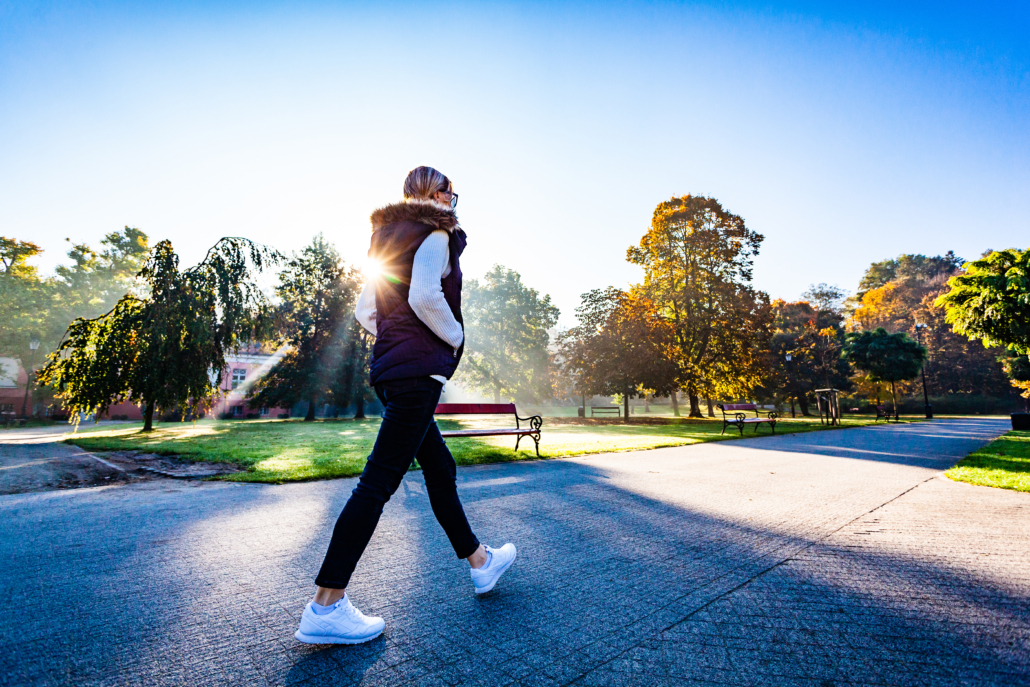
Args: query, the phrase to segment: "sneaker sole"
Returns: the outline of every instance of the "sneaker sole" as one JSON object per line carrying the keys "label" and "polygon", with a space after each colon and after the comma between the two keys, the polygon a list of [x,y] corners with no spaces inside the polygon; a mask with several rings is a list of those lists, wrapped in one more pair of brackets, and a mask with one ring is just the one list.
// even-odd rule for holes
{"label": "sneaker sole", "polygon": [[309,635],[303,633],[298,630],[294,635],[297,640],[304,643],[313,644],[361,644],[375,639],[380,636],[385,629],[367,637],[359,638],[347,638],[332,636]]}
{"label": "sneaker sole", "polygon": [[475,587],[476,594],[483,594],[492,590],[500,578],[515,561],[517,557],[517,549],[516,554],[512,558],[501,570],[491,583],[485,587]]}

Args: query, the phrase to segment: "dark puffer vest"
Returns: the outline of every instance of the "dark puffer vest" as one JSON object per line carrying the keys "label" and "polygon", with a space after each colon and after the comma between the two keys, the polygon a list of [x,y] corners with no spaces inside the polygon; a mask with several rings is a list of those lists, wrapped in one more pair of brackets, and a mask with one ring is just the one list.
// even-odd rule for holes
{"label": "dark puffer vest", "polygon": [[444,297],[457,321],[462,324],[461,307],[462,276],[459,259],[466,245],[465,233],[460,229],[454,212],[427,201],[410,201],[381,208],[372,214],[373,232],[369,256],[379,264],[379,273],[376,279],[376,323],[377,333],[370,370],[371,385],[392,380],[437,375],[450,379],[456,369],[463,352],[464,344],[456,351],[418,318],[408,303],[409,290],[414,257],[422,243],[434,230],[443,229],[449,232],[450,272],[442,281]]}

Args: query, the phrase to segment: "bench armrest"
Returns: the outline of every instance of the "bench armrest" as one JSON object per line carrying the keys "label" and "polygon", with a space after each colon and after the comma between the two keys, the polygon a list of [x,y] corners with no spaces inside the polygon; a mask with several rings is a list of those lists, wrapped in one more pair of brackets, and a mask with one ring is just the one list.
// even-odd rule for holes
{"label": "bench armrest", "polygon": [[770,419],[777,419],[779,416],[776,411],[764,411],[756,410],[756,416],[761,417],[763,413]]}
{"label": "bench armrest", "polygon": [[519,417],[516,412],[516,423],[518,428],[520,428],[520,421],[528,421],[530,424],[530,428],[536,431],[540,431],[542,424],[542,416],[536,415],[524,418]]}

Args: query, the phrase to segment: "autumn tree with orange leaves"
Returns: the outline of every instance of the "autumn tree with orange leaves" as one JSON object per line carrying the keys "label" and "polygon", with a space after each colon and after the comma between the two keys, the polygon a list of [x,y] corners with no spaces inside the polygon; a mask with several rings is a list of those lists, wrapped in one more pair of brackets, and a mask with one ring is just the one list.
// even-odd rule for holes
{"label": "autumn tree with orange leaves", "polygon": [[702,397],[726,399],[744,397],[760,384],[764,373],[770,333],[770,313],[768,295],[752,287],[752,264],[764,237],[747,228],[742,218],[724,209],[715,198],[687,195],[660,203],[655,209],[650,228],[637,245],[628,249],[627,260],[644,268],[645,277],[641,290],[672,329],[678,384],[687,391],[690,402],[690,417],[701,417],[699,402]]}

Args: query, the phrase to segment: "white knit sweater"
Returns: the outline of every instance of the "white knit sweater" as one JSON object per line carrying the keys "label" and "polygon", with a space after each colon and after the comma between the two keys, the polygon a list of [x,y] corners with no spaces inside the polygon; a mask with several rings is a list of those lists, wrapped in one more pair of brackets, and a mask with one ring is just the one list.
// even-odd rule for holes
{"label": "white knit sweater", "polygon": [[[441,228],[433,232],[424,240],[414,256],[408,302],[416,316],[440,338],[456,350],[461,346],[464,336],[461,324],[457,321],[445,299],[441,280],[450,274],[449,253],[449,233]],[[364,328],[374,335],[376,334],[375,280],[368,280],[357,302],[355,317]],[[447,379],[437,375],[432,376],[442,383]]]}

